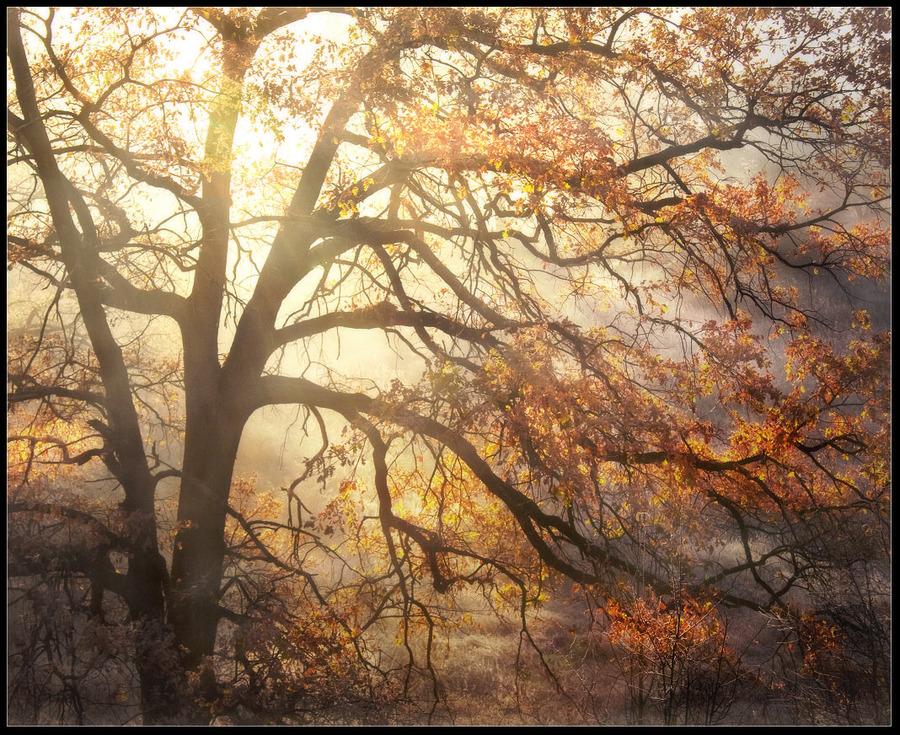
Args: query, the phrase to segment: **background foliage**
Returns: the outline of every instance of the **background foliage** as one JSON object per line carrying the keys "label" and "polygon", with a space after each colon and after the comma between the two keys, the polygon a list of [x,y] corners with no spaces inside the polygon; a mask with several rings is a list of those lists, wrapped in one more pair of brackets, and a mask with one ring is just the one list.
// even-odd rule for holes
{"label": "background foliage", "polygon": [[372,723],[376,722],[703,723],[885,723],[890,716],[890,336],[885,293],[890,271],[891,11],[877,8],[524,9],[384,8],[88,8],[8,11],[8,434],[9,712],[15,723]]}

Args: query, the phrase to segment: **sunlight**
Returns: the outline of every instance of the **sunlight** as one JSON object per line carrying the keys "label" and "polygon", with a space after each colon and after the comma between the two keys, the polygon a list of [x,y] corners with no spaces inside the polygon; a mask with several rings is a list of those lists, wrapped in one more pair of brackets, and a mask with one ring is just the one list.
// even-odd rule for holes
{"label": "sunlight", "polygon": [[757,725],[882,725],[890,721],[891,539],[891,10],[887,8],[236,8],[8,8],[7,349],[8,720],[17,725]]}

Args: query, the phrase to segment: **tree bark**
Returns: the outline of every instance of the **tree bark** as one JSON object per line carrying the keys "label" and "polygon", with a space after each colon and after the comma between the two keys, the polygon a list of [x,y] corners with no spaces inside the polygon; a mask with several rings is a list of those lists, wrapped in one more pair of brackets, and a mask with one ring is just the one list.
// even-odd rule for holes
{"label": "tree bark", "polygon": [[194,669],[202,664],[204,657],[213,655],[219,614],[218,599],[225,553],[224,530],[233,469],[242,430],[245,419],[233,418],[229,420],[220,419],[215,431],[206,433],[207,443],[194,438],[190,453],[186,452],[178,515],[178,527],[172,565],[172,589],[169,618],[174,628],[177,644],[185,650],[182,660],[186,669]]}

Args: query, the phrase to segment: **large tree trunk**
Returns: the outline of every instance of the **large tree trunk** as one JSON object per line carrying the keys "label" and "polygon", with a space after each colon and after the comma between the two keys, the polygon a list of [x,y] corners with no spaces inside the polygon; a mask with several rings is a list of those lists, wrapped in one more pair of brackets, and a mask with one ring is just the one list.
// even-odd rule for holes
{"label": "large tree trunk", "polygon": [[[215,676],[209,657],[214,654],[218,624],[220,619],[219,597],[226,547],[224,537],[227,510],[235,459],[246,415],[237,413],[220,404],[219,409],[198,418],[187,433],[178,514],[178,526],[173,554],[169,614],[176,646],[181,653],[180,662],[184,672],[196,674],[199,686],[186,693],[195,703],[199,700],[213,701],[216,697]],[[198,713],[189,720],[197,720],[202,716]]]}
{"label": "large tree trunk", "polygon": [[[214,653],[219,614],[218,599],[225,551],[224,528],[234,462],[244,421],[236,415],[229,400],[221,398],[218,332],[223,299],[229,238],[230,171],[212,170],[203,182],[203,206],[197,211],[203,227],[203,239],[191,295],[188,299],[188,318],[181,324],[184,350],[186,415],[185,442],[169,605],[169,617],[185,671],[200,673],[204,689],[212,689],[215,679],[204,659]],[[220,105],[212,109],[206,143],[206,158],[216,162],[230,153],[237,120],[242,80],[257,45],[247,42],[245,28],[238,32],[224,17],[206,15],[207,19],[228,27],[223,69]],[[193,693],[209,700],[212,691]]]}
{"label": "large tree trunk", "polygon": [[[208,476],[185,476],[183,481],[178,516],[179,528],[176,535],[172,569],[172,586],[169,619],[173,626],[177,645],[183,648],[182,662],[187,669],[196,669],[205,657],[213,654],[219,613],[218,600],[225,551],[224,530],[228,491],[231,479],[212,485]],[[228,461],[215,451],[214,461]]]}

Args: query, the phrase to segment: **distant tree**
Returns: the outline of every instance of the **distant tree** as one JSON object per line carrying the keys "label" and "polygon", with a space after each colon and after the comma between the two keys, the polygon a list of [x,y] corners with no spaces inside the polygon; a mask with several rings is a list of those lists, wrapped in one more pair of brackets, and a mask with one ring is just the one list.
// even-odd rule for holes
{"label": "distant tree", "polygon": [[[562,575],[613,601],[623,580],[664,598],[677,577],[687,599],[781,615],[789,603],[812,607],[849,566],[863,562],[876,578],[887,570],[890,472],[890,337],[872,326],[863,301],[887,280],[889,266],[891,13],[885,8],[526,9],[358,8],[8,10],[8,261],[12,288],[8,360],[10,574],[18,580],[70,580],[81,590],[68,603],[96,622],[129,627],[144,723],[205,721],[230,700],[227,676],[254,692],[260,707],[292,677],[298,695],[349,651],[375,673],[362,639],[396,615],[409,665],[431,667],[431,639],[442,622],[441,601],[465,587],[525,609],[546,596],[546,575]],[[306,472],[267,506],[234,477],[238,448],[253,413],[279,404],[294,406],[311,441]],[[393,349],[412,377],[382,382],[366,368],[370,349],[354,338],[360,373],[329,363],[340,335],[352,333]],[[334,496],[322,515],[305,510],[315,486]],[[170,522],[162,488],[177,481],[177,512]],[[321,616],[304,644],[294,628],[305,615]],[[870,597],[859,609],[884,617],[884,601]],[[837,615],[829,623],[853,638],[853,621]],[[231,674],[216,661],[227,645]]]}

